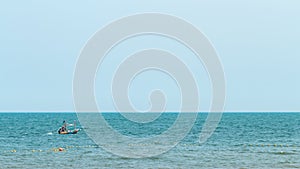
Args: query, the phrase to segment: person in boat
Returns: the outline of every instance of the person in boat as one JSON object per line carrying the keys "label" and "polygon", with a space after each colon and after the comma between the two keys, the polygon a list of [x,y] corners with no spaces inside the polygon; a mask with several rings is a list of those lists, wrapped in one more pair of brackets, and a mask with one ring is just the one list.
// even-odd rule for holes
{"label": "person in boat", "polygon": [[60,133],[68,131],[67,130],[67,124],[65,120],[63,122],[63,126],[59,129],[58,133],[60,134]]}
{"label": "person in boat", "polygon": [[67,124],[65,120],[63,121],[62,132],[66,132],[67,130]]}

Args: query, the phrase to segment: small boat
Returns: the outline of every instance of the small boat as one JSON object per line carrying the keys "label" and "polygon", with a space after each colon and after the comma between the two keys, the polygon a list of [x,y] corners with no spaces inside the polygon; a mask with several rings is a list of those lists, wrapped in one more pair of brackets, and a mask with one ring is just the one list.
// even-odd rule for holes
{"label": "small boat", "polygon": [[60,134],[77,134],[79,130],[80,129],[76,129],[72,130],[64,131],[60,132],[60,130],[57,132]]}
{"label": "small boat", "polygon": [[[74,124],[67,124],[64,120],[63,122],[63,126],[59,128],[58,133],[59,134],[77,134],[78,133],[80,129],[76,129],[76,121],[74,121]],[[72,126],[75,128],[73,130],[69,130],[68,131],[67,126]]]}

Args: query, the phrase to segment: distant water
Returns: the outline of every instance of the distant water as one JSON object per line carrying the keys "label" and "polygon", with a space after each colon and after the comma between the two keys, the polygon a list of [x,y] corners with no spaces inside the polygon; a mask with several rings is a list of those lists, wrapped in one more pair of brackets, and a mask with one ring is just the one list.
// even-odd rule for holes
{"label": "distant water", "polygon": [[[300,113],[224,113],[221,122],[211,138],[203,145],[198,144],[199,133],[207,115],[204,113],[199,113],[195,124],[191,131],[177,146],[166,153],[155,157],[140,159],[134,159],[119,157],[107,152],[96,145],[86,134],[83,130],[74,135],[58,135],[57,130],[62,124],[63,119],[70,123],[78,119],[75,113],[0,113],[0,168],[29,168],[68,168],[72,169],[77,168],[300,168]],[[150,137],[154,135],[162,133],[172,125],[177,116],[177,113],[166,113],[154,122],[147,124],[139,124],[128,121],[119,114],[108,113],[103,115],[108,123],[122,134],[137,137]],[[65,148],[63,152],[56,152],[59,147]]]}

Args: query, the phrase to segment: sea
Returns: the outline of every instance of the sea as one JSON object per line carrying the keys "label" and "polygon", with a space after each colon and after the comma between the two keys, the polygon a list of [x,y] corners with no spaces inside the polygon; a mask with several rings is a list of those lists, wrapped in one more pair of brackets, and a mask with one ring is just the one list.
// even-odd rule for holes
{"label": "sea", "polygon": [[[192,128],[189,132],[176,146],[165,152],[154,156],[141,158],[133,158],[121,156],[108,151],[101,145],[97,145],[95,141],[87,135],[88,129],[81,125],[76,113],[44,113],[38,113],[0,113],[0,169],[10,169],[17,168],[28,169],[35,168],[48,169],[101,168],[180,168],[196,169],[203,168],[207,169],[212,168],[238,168],[242,169],[251,168],[300,168],[300,113],[272,113],[264,112],[249,113],[245,112],[235,113],[223,113],[222,118],[217,127],[209,139],[203,143],[199,144],[199,134],[207,117],[208,113],[198,113],[196,120]],[[178,116],[178,113],[164,113],[152,123],[146,123],[138,124],[125,118],[120,113],[102,113],[102,115],[109,125],[121,134],[130,137],[153,137],[164,132],[168,132],[168,128],[172,126]],[[57,132],[58,128],[62,125],[64,120],[70,123],[77,122],[77,128],[81,129],[77,134],[59,135]],[[141,145],[145,151],[152,148],[152,145]]]}

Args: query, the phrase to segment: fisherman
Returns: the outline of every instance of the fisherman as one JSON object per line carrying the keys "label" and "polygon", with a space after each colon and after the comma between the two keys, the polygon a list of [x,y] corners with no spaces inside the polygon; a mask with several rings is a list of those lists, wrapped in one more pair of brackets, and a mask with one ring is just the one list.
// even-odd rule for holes
{"label": "fisherman", "polygon": [[61,134],[62,132],[66,132],[67,130],[67,124],[65,120],[63,122],[63,126],[59,129],[58,133]]}
{"label": "fisherman", "polygon": [[67,124],[65,120],[63,122],[63,126],[60,128],[62,128],[62,132],[68,131],[67,130]]}

